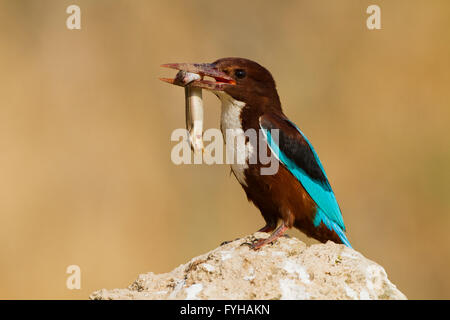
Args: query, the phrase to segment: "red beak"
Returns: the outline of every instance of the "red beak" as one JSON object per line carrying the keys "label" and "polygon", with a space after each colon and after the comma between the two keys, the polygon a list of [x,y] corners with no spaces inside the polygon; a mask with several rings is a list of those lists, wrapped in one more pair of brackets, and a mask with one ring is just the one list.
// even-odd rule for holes
{"label": "red beak", "polygon": [[[160,80],[173,84],[181,86],[185,86],[188,84],[192,86],[214,91],[223,91],[227,86],[236,84],[235,80],[231,77],[225,73],[216,68],[214,64],[203,63],[203,64],[175,63],[171,64],[166,64],[160,65],[163,67],[175,69],[180,71],[175,79],[164,78],[160,78]],[[186,72],[198,75],[200,79],[196,79],[190,82],[182,81],[178,78],[182,77]],[[216,81],[208,80],[204,80],[204,76],[213,78]],[[181,73],[182,70],[184,73]]]}

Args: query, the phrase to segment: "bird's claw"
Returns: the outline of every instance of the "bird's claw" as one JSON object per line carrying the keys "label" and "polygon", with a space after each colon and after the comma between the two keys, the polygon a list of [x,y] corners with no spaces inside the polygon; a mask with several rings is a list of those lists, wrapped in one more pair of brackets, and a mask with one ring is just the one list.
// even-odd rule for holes
{"label": "bird's claw", "polygon": [[251,248],[253,244],[249,242],[245,242],[243,243],[239,246],[244,246],[245,245],[250,247]]}
{"label": "bird's claw", "polygon": [[[267,239],[255,239],[251,241],[253,242],[245,242],[240,245],[241,246],[247,245],[251,249],[255,250],[255,251],[259,249],[267,243],[266,240]],[[273,244],[273,241],[271,241],[270,244]]]}
{"label": "bird's claw", "polygon": [[233,240],[227,240],[221,243],[220,246],[222,246],[235,241],[240,240],[240,238],[237,238]]}
{"label": "bird's claw", "polygon": [[232,242],[231,240],[226,240],[228,241],[224,241],[219,245],[222,246]]}

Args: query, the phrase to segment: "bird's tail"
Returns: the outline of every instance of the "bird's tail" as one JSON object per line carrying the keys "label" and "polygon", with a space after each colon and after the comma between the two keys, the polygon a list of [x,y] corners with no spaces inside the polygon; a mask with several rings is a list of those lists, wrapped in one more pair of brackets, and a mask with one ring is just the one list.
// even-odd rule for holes
{"label": "bird's tail", "polygon": [[336,223],[332,222],[333,228],[333,229],[339,237],[341,240],[347,247],[352,248],[352,247],[344,232],[343,231]]}
{"label": "bird's tail", "polygon": [[352,248],[352,247],[344,232],[340,226],[335,222],[330,219],[324,214],[320,214],[322,212],[318,212],[320,218],[327,228],[334,231],[338,236],[344,245],[345,245],[350,248]]}

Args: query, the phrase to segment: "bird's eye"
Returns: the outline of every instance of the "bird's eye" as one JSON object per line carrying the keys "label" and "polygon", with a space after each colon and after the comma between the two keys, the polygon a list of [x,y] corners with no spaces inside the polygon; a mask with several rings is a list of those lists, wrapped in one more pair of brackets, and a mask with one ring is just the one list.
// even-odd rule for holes
{"label": "bird's eye", "polygon": [[234,72],[236,78],[241,79],[245,78],[246,74],[245,70],[241,69],[236,69]]}

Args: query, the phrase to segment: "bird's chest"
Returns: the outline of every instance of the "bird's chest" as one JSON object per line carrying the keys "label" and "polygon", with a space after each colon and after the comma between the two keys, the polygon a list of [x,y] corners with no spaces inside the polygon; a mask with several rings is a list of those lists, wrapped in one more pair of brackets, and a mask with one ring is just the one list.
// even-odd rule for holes
{"label": "bird's chest", "polygon": [[226,162],[231,165],[232,170],[237,179],[242,185],[247,186],[245,175],[245,171],[249,166],[249,159],[253,156],[257,149],[254,139],[250,139],[249,136],[253,133],[245,130],[242,125],[241,117],[241,113],[245,105],[245,103],[229,98],[222,99],[221,122],[221,129],[225,142]]}

